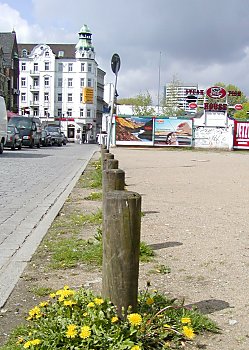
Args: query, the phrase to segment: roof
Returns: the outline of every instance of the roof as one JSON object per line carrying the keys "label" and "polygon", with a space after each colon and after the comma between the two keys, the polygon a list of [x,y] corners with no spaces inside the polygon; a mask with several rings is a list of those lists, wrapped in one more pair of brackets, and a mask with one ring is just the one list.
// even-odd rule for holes
{"label": "roof", "polygon": [[[75,44],[45,44],[48,45],[56,56],[56,58],[75,58]],[[34,48],[38,45],[41,45],[36,43],[34,44],[27,44],[23,43],[25,44],[18,44],[18,46],[19,56],[22,57],[22,50],[24,49],[28,50],[27,51],[28,56]],[[59,51],[63,51],[64,53],[64,55],[63,56],[59,56]]]}
{"label": "roof", "polygon": [[13,49],[15,48],[16,42],[16,34],[13,30],[13,32],[5,32],[0,33],[0,46],[2,46],[2,48],[4,55],[4,59],[5,63],[7,66],[11,66],[11,61],[13,53]]}

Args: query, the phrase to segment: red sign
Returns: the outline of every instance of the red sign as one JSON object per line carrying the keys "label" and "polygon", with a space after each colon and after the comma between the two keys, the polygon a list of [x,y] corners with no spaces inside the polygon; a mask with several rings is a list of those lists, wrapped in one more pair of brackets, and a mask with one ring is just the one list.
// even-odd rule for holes
{"label": "red sign", "polygon": [[242,122],[235,120],[234,121],[234,142],[233,147],[236,148],[244,148],[249,149],[249,122]]}
{"label": "red sign", "polygon": [[243,108],[244,107],[240,104],[237,104],[233,107],[237,110],[242,110]]}
{"label": "red sign", "polygon": [[226,95],[226,90],[224,88],[217,86],[213,86],[215,87],[211,87],[207,89],[206,93],[208,97],[216,99],[224,98]]}
{"label": "red sign", "polygon": [[189,104],[189,108],[193,109],[197,108],[197,104],[193,102]]}

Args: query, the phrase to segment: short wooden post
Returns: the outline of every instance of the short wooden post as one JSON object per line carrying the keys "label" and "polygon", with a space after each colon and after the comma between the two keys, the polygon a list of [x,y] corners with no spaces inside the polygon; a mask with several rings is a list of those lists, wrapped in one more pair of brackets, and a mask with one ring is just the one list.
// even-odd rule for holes
{"label": "short wooden post", "polygon": [[103,167],[102,170],[106,170],[107,161],[109,160],[113,160],[114,159],[114,155],[110,153],[104,153],[103,163]]}
{"label": "short wooden post", "polygon": [[[123,170],[119,169],[106,169],[102,174],[102,184],[103,202],[105,199],[105,194],[110,191],[119,190],[124,190],[125,186],[125,173]],[[112,161],[114,160],[110,160],[108,161]]]}
{"label": "short wooden post", "polygon": [[118,160],[114,159],[104,159],[103,164],[103,170],[112,169],[118,169],[119,164]]}
{"label": "short wooden post", "polygon": [[110,151],[105,148],[101,148],[101,162],[102,170],[103,170],[105,155],[105,154],[110,153],[108,152]]}
{"label": "short wooden post", "polygon": [[105,198],[103,212],[103,248],[102,293],[103,297],[108,298],[117,306],[119,316],[122,317],[122,307],[125,313],[130,305],[135,312],[137,306],[138,288],[139,261],[140,243],[141,219],[141,197],[138,193],[127,191],[110,191],[105,194]]}

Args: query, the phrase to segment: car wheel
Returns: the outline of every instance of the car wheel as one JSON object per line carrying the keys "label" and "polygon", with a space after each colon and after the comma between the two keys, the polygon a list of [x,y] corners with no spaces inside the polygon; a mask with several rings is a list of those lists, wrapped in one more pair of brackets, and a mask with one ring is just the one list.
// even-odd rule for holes
{"label": "car wheel", "polygon": [[0,154],[4,153],[3,152],[4,146],[2,142],[0,144]]}

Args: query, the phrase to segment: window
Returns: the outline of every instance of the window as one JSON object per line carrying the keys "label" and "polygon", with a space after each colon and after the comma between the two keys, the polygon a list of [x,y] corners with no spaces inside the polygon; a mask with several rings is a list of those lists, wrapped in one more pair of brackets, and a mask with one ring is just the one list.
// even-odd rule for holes
{"label": "window", "polygon": [[90,62],[88,65],[88,72],[92,72],[92,64]]}
{"label": "window", "polygon": [[83,93],[80,93],[80,103],[84,102],[83,101]]}
{"label": "window", "polygon": [[37,72],[38,70],[38,63],[34,63],[34,71]]}
{"label": "window", "polygon": [[49,51],[46,51],[45,53],[45,57],[49,57]]}
{"label": "window", "polygon": [[45,92],[44,95],[44,101],[48,102],[49,100],[49,93]]}
{"label": "window", "polygon": [[50,77],[45,77],[44,79],[44,83],[45,87],[48,87],[50,85],[49,78]]}
{"label": "window", "polygon": [[27,57],[28,52],[26,51],[28,50],[24,49],[22,51],[22,57]]}
{"label": "window", "polygon": [[38,102],[39,100],[39,93],[37,92],[35,92],[33,96],[33,98],[34,102]]}
{"label": "window", "polygon": [[80,109],[80,117],[83,117],[84,116],[84,112],[83,109]]}
{"label": "window", "polygon": [[67,112],[67,116],[72,116],[72,109],[68,109]]}
{"label": "window", "polygon": [[89,109],[87,109],[87,117],[90,118],[91,116],[91,110]]}
{"label": "window", "polygon": [[48,71],[49,69],[49,62],[45,62],[45,71]]}
{"label": "window", "polygon": [[21,102],[26,102],[26,93],[21,93]]}
{"label": "window", "polygon": [[58,87],[62,87],[62,78],[58,78]]}
{"label": "window", "polygon": [[68,87],[72,87],[73,85],[73,79],[72,78],[68,78]]}
{"label": "window", "polygon": [[62,117],[62,109],[60,108],[58,108],[57,113],[58,117]]}
{"label": "window", "polygon": [[26,71],[26,63],[22,63],[21,65],[21,69],[22,71]]}
{"label": "window", "polygon": [[81,63],[81,72],[84,72],[85,68],[85,63]]}
{"label": "window", "polygon": [[73,100],[72,93],[69,93],[68,96],[68,102],[72,102]]}
{"label": "window", "polygon": [[57,97],[57,101],[60,102],[62,102],[62,93],[58,93]]}
{"label": "window", "polygon": [[84,87],[84,78],[81,78],[80,81],[80,87]]}
{"label": "window", "polygon": [[63,71],[63,63],[58,63],[58,71],[61,72]]}
{"label": "window", "polygon": [[44,116],[45,116],[49,117],[48,108],[44,108]]}
{"label": "window", "polygon": [[73,65],[74,64],[70,63],[68,65],[68,72],[72,72],[73,70]]}
{"label": "window", "polygon": [[34,109],[34,116],[38,116],[39,114],[39,108],[37,107],[35,108]]}
{"label": "window", "polygon": [[21,78],[21,87],[26,87],[26,78]]}
{"label": "window", "polygon": [[64,51],[59,51],[58,53],[58,57],[64,57]]}
{"label": "window", "polygon": [[93,55],[89,54],[89,58],[93,57],[91,56]]}
{"label": "window", "polygon": [[92,85],[92,80],[90,79],[88,79],[87,84],[88,87],[91,87]]}
{"label": "window", "polygon": [[34,88],[35,87],[38,87],[39,85],[39,78],[34,78],[33,83]]}

